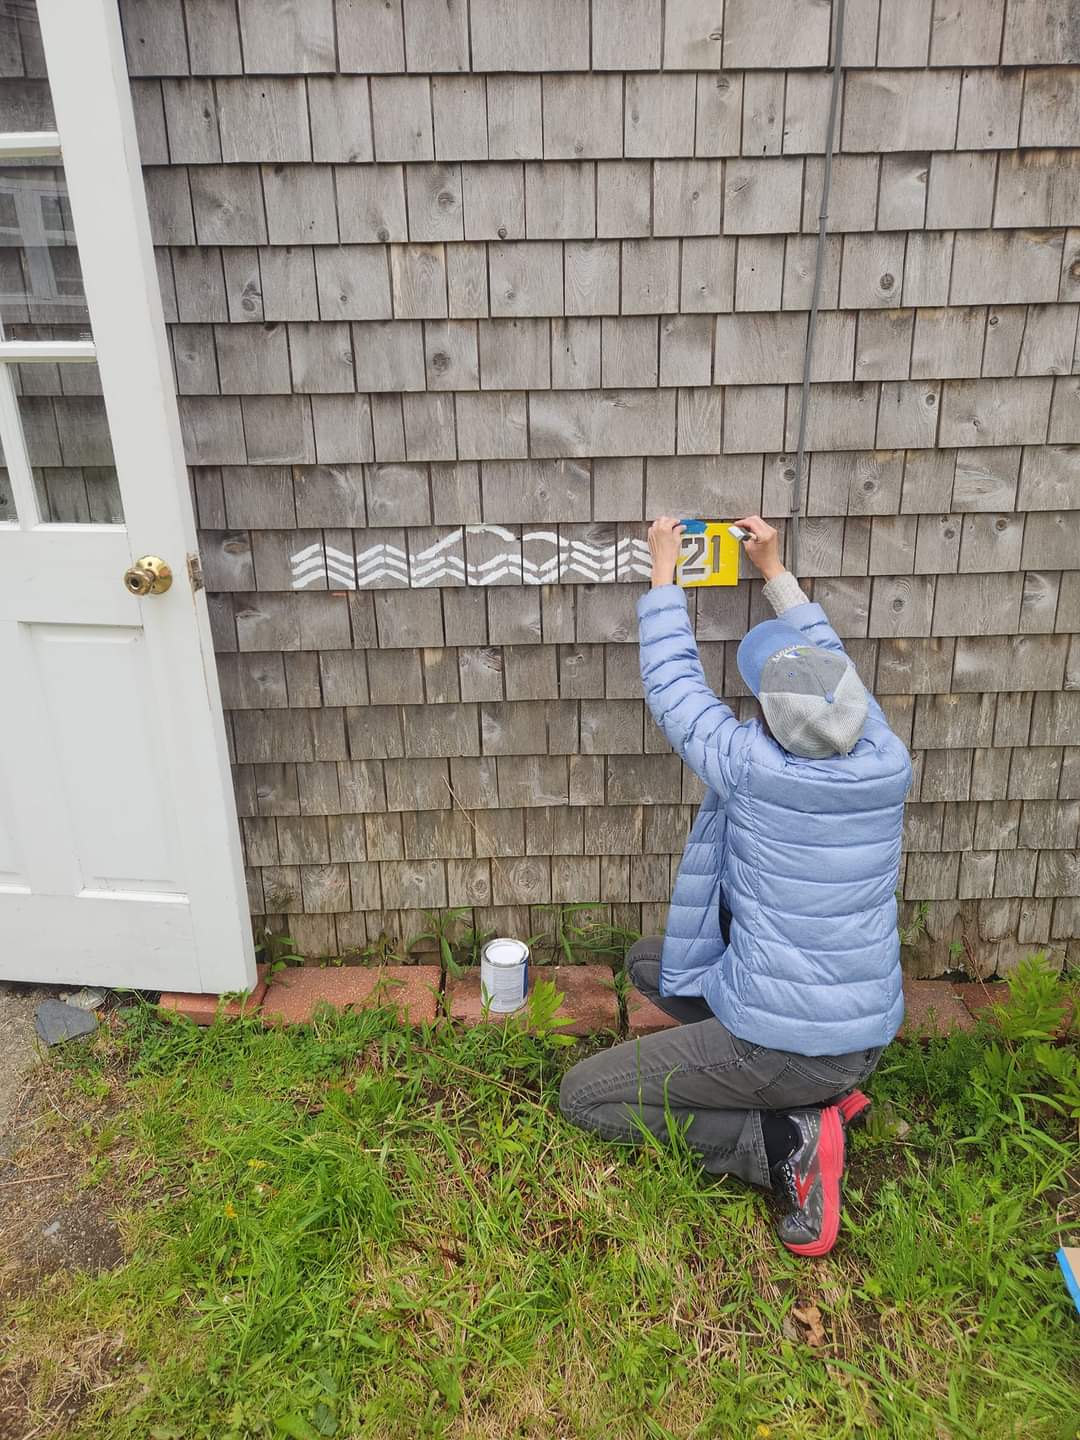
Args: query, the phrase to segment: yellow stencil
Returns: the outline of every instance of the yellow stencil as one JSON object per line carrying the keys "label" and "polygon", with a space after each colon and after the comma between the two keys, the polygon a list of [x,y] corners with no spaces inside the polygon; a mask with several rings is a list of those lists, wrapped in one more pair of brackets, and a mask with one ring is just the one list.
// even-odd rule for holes
{"label": "yellow stencil", "polygon": [[728,531],[728,522],[708,522],[683,534],[681,551],[677,563],[676,579],[678,584],[685,587],[716,586],[732,586],[738,583],[740,543]]}

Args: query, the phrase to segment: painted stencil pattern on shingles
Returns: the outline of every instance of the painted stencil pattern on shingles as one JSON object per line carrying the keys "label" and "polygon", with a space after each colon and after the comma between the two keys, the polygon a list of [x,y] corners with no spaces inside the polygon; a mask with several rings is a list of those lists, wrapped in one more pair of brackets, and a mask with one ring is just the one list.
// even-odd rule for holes
{"label": "painted stencil pattern on shingles", "polygon": [[[412,543],[416,536],[410,534],[410,583],[415,588],[466,583],[466,568],[464,556],[464,537],[462,527],[456,527],[430,544],[422,545],[413,550]],[[424,537],[433,532],[424,531]]]}
{"label": "painted stencil pattern on shingles", "polygon": [[[291,554],[290,561],[292,590],[300,590],[312,587],[326,587],[332,590],[353,590],[357,588],[356,565],[352,554],[320,538]],[[343,533],[336,530],[335,535]]]}
{"label": "painted stencil pattern on shingles", "polygon": [[410,583],[407,554],[401,547],[387,542],[382,542],[358,551],[356,558],[356,583],[358,588],[389,588],[408,587]]}
{"label": "painted stencil pattern on shingles", "polygon": [[353,557],[322,541],[310,544],[291,555],[292,587],[295,591],[326,582],[331,589],[425,588],[452,585],[488,586],[501,584],[549,585],[559,583],[613,583],[621,577],[647,578],[651,570],[647,542],[630,536],[599,543],[549,529],[518,532],[511,528],[490,524],[458,527],[408,555],[400,546],[383,540],[358,550],[354,566]]}

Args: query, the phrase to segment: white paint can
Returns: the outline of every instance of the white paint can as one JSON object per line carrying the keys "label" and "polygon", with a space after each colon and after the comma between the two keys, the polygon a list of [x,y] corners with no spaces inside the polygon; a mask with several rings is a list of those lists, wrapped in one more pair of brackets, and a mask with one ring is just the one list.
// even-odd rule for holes
{"label": "white paint can", "polygon": [[508,1013],[520,1009],[525,1003],[528,992],[528,967],[529,949],[523,942],[510,938],[494,938],[484,946],[481,953],[481,992],[483,1001],[494,1013]]}

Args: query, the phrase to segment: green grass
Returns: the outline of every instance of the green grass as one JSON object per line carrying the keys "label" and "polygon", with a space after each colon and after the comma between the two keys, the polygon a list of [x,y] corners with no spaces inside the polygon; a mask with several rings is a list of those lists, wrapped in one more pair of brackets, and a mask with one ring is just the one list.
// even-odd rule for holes
{"label": "green grass", "polygon": [[[328,1016],[308,1028],[271,1032],[241,1021],[200,1032],[135,1008],[118,1031],[57,1062],[49,1083],[67,1115],[81,1104],[90,1156],[83,1180],[121,1206],[127,1263],[95,1277],[61,1274],[7,1305],[0,1363],[31,1386],[30,1433],[112,1440],[240,1440],[247,1437],[576,1437],[658,1440],[740,1437],[936,1440],[1073,1439],[1080,1410],[1079,1327],[1052,1258],[1063,1232],[1077,1227],[1075,1122],[1056,1108],[1029,1040],[995,1044],[988,1031],[891,1051],[870,1087],[878,1103],[873,1126],[854,1140],[845,1227],[835,1255],[808,1265],[778,1249],[764,1200],[733,1182],[706,1183],[681,1145],[627,1152],[573,1132],[558,1119],[554,1098],[567,1051],[513,1029],[403,1031],[386,1012]],[[87,1377],[74,1416],[51,1419],[74,1364]],[[809,1345],[816,1306],[825,1344]]]}

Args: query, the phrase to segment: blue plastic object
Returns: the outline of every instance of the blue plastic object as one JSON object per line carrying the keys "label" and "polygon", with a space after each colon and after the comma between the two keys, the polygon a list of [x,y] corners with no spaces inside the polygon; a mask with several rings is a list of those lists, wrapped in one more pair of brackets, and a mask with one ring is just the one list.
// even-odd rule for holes
{"label": "blue plastic object", "polygon": [[1057,1251],[1057,1259],[1063,1275],[1069,1293],[1078,1312],[1080,1312],[1080,1271],[1077,1267],[1077,1261],[1080,1257],[1080,1252],[1062,1248]]}
{"label": "blue plastic object", "polygon": [[679,522],[682,526],[685,534],[701,534],[705,532],[708,522],[697,519],[684,519]]}

